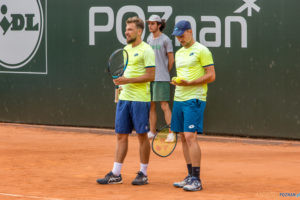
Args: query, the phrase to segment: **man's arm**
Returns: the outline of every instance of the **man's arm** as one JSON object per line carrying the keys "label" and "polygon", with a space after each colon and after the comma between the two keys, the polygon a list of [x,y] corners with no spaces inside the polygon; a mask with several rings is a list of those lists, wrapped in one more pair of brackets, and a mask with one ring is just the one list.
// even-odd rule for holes
{"label": "man's arm", "polygon": [[150,68],[146,68],[146,73],[141,76],[133,78],[127,78],[123,76],[113,80],[114,84],[117,85],[122,85],[130,83],[138,83],[149,82],[154,81],[155,77],[155,67],[148,67]]}
{"label": "man's arm", "polygon": [[186,86],[199,85],[213,82],[214,80],[215,82],[215,76],[216,78],[215,72],[214,65],[206,67],[205,68],[205,75],[204,75],[199,78],[192,81],[181,80],[183,81],[181,83],[171,82],[174,85],[182,86]]}
{"label": "man's arm", "polygon": [[167,53],[168,59],[168,71],[170,72],[172,70],[174,62],[174,56],[173,52],[169,52]]}

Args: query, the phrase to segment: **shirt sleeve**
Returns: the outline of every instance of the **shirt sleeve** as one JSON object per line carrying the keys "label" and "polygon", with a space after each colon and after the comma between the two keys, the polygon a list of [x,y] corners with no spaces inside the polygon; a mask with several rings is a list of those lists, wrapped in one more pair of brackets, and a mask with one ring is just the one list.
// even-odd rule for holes
{"label": "shirt sleeve", "polygon": [[155,67],[155,54],[152,48],[149,46],[150,47],[146,49],[144,53],[144,60],[145,68],[151,67]]}
{"label": "shirt sleeve", "polygon": [[172,42],[168,37],[165,41],[166,49],[167,53],[172,52],[173,52],[173,47]]}
{"label": "shirt sleeve", "polygon": [[213,65],[214,65],[212,54],[209,49],[205,47],[205,48],[202,49],[200,53],[200,62],[202,66],[203,67],[207,67]]}
{"label": "shirt sleeve", "polygon": [[150,42],[150,38],[151,34],[149,34],[146,41],[147,41],[148,45]]}

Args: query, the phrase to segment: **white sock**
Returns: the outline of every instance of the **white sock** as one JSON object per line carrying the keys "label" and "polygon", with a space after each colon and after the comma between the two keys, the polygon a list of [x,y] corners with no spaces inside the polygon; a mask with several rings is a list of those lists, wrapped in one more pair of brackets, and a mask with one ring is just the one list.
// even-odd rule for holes
{"label": "white sock", "polygon": [[113,165],[112,173],[117,176],[119,176],[121,171],[122,165],[122,163],[114,162],[114,167]]}
{"label": "white sock", "polygon": [[147,176],[147,170],[148,164],[144,164],[140,163],[140,170],[143,174]]}

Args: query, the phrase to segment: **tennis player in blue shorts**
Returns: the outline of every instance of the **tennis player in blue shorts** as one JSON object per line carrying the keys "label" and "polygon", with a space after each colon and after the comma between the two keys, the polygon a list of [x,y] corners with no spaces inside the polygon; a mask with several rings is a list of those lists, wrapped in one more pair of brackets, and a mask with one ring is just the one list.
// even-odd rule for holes
{"label": "tennis player in blue shorts", "polygon": [[121,85],[122,89],[119,98],[116,111],[115,126],[115,131],[117,134],[117,142],[115,160],[112,171],[107,174],[104,178],[96,180],[100,184],[113,184],[122,183],[121,170],[128,148],[128,136],[134,128],[138,136],[140,157],[140,168],[135,179],[132,182],[133,185],[143,185],[148,184],[147,168],[148,166],[150,154],[150,144],[146,133],[149,131],[149,114],[151,97],[150,94],[150,82],[154,80],[155,74],[155,55],[151,46],[144,42],[143,42],[141,38],[144,27],[144,21],[137,17],[131,17],[126,22],[126,31],[125,33],[128,45],[123,49],[126,49],[128,53],[128,64],[123,76],[114,80],[115,85]]}
{"label": "tennis player in blue shorts", "polygon": [[177,73],[177,77],[180,77],[181,81],[171,81],[172,84],[176,85],[171,123],[171,131],[179,133],[180,132],[184,157],[188,168],[188,175],[184,180],[173,184],[176,187],[182,188],[187,191],[197,191],[202,190],[202,186],[200,178],[200,171],[201,151],[197,139],[197,133],[203,133],[203,115],[206,104],[207,88],[207,84],[213,82],[215,79],[215,70],[212,55],[208,48],[194,40],[192,32],[191,25],[188,21],[183,20],[176,23],[173,33],[176,37],[183,47],[176,52],[175,57],[175,64]]}

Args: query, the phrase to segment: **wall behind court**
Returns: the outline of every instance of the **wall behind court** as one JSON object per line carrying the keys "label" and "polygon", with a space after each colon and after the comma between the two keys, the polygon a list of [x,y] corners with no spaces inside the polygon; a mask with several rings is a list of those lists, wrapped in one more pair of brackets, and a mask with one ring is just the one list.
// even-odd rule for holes
{"label": "wall behind court", "polygon": [[[40,124],[96,127],[113,127],[115,106],[113,102],[114,94],[112,81],[105,71],[107,59],[114,50],[123,46],[124,38],[125,19],[136,14],[145,19],[152,14],[158,14],[167,18],[168,23],[165,32],[169,37],[176,21],[183,19],[191,21],[196,40],[208,46],[213,53],[217,76],[216,82],[209,86],[208,101],[205,116],[205,133],[210,134],[215,133],[233,135],[288,138],[300,139],[300,80],[300,46],[299,41],[300,29],[297,23],[299,16],[296,8],[300,6],[300,2],[295,0],[286,1],[259,0],[255,2],[244,0],[159,1],[143,2],[135,0],[124,1],[98,0],[28,0],[22,5],[16,0],[0,0],[0,121]],[[172,36],[175,51],[179,49],[179,45]],[[145,38],[150,33],[146,29]]]}

